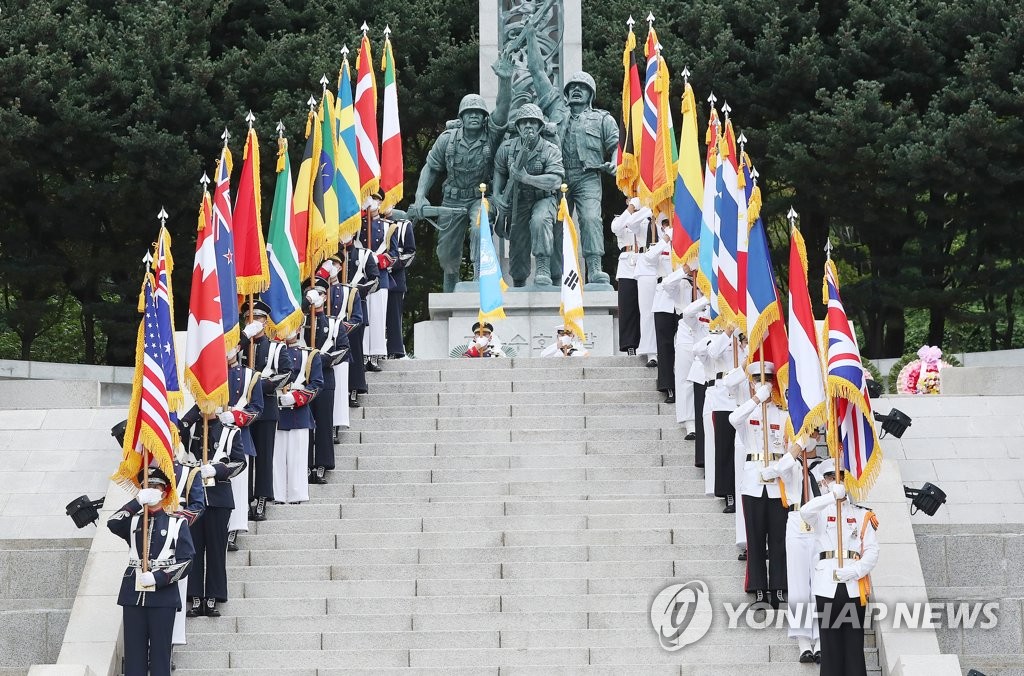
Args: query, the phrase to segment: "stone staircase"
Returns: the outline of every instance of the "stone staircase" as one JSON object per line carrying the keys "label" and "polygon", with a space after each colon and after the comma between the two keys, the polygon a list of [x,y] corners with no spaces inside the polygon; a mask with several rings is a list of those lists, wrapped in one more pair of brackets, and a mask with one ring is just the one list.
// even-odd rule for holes
{"label": "stone staircase", "polygon": [[[231,599],[219,619],[190,619],[188,645],[175,651],[176,676],[195,676],[236,671],[257,676],[409,675],[673,674],[723,676],[817,674],[817,667],[796,664],[797,650],[780,623],[768,630],[730,629],[720,603],[748,601],[740,586],[744,569],[733,543],[733,516],[721,514],[721,501],[703,496],[702,471],[693,467],[693,448],[675,422],[673,409],[654,388],[654,372],[633,358],[593,358],[585,360],[411,360],[387,363],[382,374],[370,374],[371,388],[337,449],[338,465],[326,486],[312,486],[309,504],[277,507],[239,541],[240,551],[228,555]],[[649,620],[650,602],[666,585],[698,579],[707,582],[716,616],[706,637],[676,652],[662,651]],[[877,665],[877,653],[868,637],[869,664]]]}

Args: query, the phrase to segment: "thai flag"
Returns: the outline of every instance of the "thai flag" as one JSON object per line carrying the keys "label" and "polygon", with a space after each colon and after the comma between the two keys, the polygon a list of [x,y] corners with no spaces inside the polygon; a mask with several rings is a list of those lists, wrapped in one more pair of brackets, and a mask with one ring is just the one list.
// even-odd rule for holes
{"label": "thai flag", "polygon": [[825,328],[828,342],[826,367],[828,395],[830,400],[829,425],[829,445],[834,454],[839,453],[840,466],[848,471],[846,484],[854,499],[862,499],[876,479],[880,470],[882,455],[875,428],[869,399],[866,390],[864,372],[856,341],[840,296],[837,268],[830,259],[825,265],[825,282],[828,307]]}
{"label": "thai flag", "polygon": [[825,422],[827,413],[824,377],[819,346],[807,281],[808,270],[805,244],[800,231],[794,226],[791,233],[789,272],[789,386],[787,398],[793,437],[806,436]]}

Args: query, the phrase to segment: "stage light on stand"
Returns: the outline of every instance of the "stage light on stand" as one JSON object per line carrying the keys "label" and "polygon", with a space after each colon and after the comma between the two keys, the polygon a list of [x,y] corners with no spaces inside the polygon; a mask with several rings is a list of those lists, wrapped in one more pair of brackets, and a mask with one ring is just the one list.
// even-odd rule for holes
{"label": "stage light on stand", "polygon": [[104,499],[92,500],[85,495],[81,495],[66,506],[66,514],[71,517],[77,527],[80,529],[90,524],[95,524],[99,517],[99,509],[103,507]]}
{"label": "stage light on stand", "polygon": [[946,502],[946,493],[928,481],[919,489],[910,488],[904,485],[905,496],[912,500],[911,513],[913,515],[919,511],[923,512],[929,516],[934,516],[939,507]]}
{"label": "stage light on stand", "polygon": [[887,414],[874,413],[874,419],[882,424],[881,428],[882,432],[879,436],[880,439],[890,434],[896,438],[901,438],[904,433],[912,424],[912,420],[908,415],[897,409],[894,408]]}

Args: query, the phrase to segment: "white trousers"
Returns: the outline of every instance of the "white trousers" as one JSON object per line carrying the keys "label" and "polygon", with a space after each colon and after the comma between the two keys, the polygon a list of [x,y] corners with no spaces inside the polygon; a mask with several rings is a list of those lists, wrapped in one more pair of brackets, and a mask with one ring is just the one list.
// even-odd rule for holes
{"label": "white trousers", "polygon": [[172,633],[172,645],[186,645],[186,640],[185,624],[186,618],[185,613],[187,609],[186,599],[187,581],[187,576],[177,582],[181,603],[181,607],[175,614]]}
{"label": "white trousers", "polygon": [[235,506],[230,514],[228,524],[228,532],[235,531],[248,532],[248,509],[249,503],[248,496],[249,466],[253,457],[246,457],[247,463],[245,469],[231,480],[232,493]]}
{"label": "white trousers", "polygon": [[786,532],[787,596],[787,614],[788,636],[795,639],[806,638],[813,642],[818,640],[818,624],[814,618],[814,597],[811,590],[811,580],[814,563],[814,558],[817,553],[815,533],[801,533],[799,513],[789,513]]}
{"label": "white trousers", "polygon": [[694,423],[695,419],[693,383],[686,378],[693,364],[693,343],[687,339],[685,343],[679,338],[682,328],[676,333],[675,348],[674,381],[676,396],[676,422],[685,426],[687,432],[692,432],[696,429]]}
{"label": "white trousers", "polygon": [[657,283],[657,278],[653,276],[638,276],[636,279],[638,291],[638,302],[640,314],[640,323],[641,333],[640,342],[636,352],[640,355],[646,355],[652,358],[657,356],[656,332],[653,311],[653,304]]}
{"label": "white trousers", "polygon": [[273,472],[274,496],[277,501],[289,503],[309,501],[308,482],[308,461],[310,429],[299,429],[295,430],[277,431],[275,439],[274,465]]}
{"label": "white trousers", "polygon": [[367,296],[368,325],[363,334],[363,351],[365,356],[383,356],[387,355],[386,328],[388,289],[381,289]]}
{"label": "white trousers", "polygon": [[334,425],[347,430],[350,426],[350,415],[349,400],[347,395],[348,391],[348,382],[349,366],[348,362],[343,362],[333,367],[336,381],[336,386],[333,411],[333,417]]}

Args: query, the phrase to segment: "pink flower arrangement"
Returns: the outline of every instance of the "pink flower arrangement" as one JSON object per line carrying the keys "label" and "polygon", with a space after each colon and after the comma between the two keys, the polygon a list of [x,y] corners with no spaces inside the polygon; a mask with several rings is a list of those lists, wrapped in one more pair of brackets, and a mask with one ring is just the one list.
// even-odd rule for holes
{"label": "pink flower arrangement", "polygon": [[910,362],[901,370],[897,380],[897,392],[903,394],[939,394],[941,389],[941,370],[950,365],[942,359],[942,350],[936,346],[922,346],[917,353],[919,358]]}

